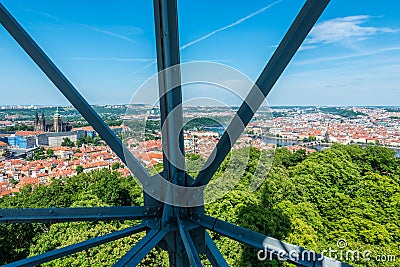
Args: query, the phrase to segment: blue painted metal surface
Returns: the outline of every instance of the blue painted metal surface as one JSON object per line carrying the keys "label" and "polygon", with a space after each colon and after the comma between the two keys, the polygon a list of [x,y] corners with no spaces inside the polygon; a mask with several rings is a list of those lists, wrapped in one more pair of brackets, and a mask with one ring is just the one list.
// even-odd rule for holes
{"label": "blue painted metal surface", "polygon": [[91,221],[131,220],[136,220],[160,216],[161,212],[156,207],[142,206],[123,206],[121,207],[102,207],[68,208],[37,208],[15,209],[0,209],[0,224],[9,223],[33,223],[37,222],[48,223],[64,222]]}
{"label": "blue painted metal surface", "polygon": [[[177,4],[176,0],[154,0],[154,10],[158,73],[160,111],[163,149],[163,177],[172,183],[165,190],[170,199],[174,197],[172,185],[188,186],[188,178],[185,172],[183,128],[182,97],[180,70],[180,62],[177,9]],[[190,258],[182,250],[184,243],[181,235],[175,230],[165,237],[166,248],[170,255],[170,266],[184,267],[189,265]],[[187,216],[188,208],[175,207],[164,203],[164,208],[161,223],[163,227],[168,227],[177,223],[177,216]]]}
{"label": "blue painted metal surface", "polygon": [[188,230],[184,229],[184,227],[178,215],[177,220],[177,224],[180,235],[186,251],[189,260],[190,266],[201,267],[202,265],[199,255],[199,254],[196,249],[190,234]]}
{"label": "blue painted metal surface", "polygon": [[208,233],[206,233],[206,244],[207,246],[206,255],[210,262],[214,267],[229,267],[229,266],[223,256],[214,242]]}
{"label": "blue painted metal surface", "polygon": [[250,230],[218,219],[213,217],[202,214],[203,215],[199,215],[200,220],[193,221],[199,224],[210,230],[232,239],[260,250],[266,250],[266,252],[271,254],[275,258],[279,258],[287,262],[292,263],[298,266],[319,267],[319,266],[342,267],[350,267],[351,265],[346,264],[305,249],[304,248],[287,243]]}
{"label": "blue painted metal surface", "polygon": [[158,244],[167,233],[167,231],[163,231],[155,229],[153,229],[143,238],[114,265],[114,267],[136,266],[150,251],[152,249]]}
{"label": "blue painted metal surface", "polygon": [[[184,170],[184,153],[183,134],[182,129],[183,125],[182,102],[182,93],[180,83],[180,60],[178,31],[177,8],[176,0],[154,0],[154,9],[157,57],[159,92],[160,109],[164,160],[163,159],[164,171],[167,173],[166,178],[175,184],[186,186],[186,180]],[[180,85],[175,87],[176,84]]]}
{"label": "blue painted metal surface", "polygon": [[143,231],[149,228],[143,225],[139,225],[137,226],[131,227],[123,230],[117,231],[113,233],[98,237],[94,238],[69,246],[54,250],[35,256],[22,260],[11,263],[3,266],[8,267],[18,267],[22,266],[27,267],[36,266],[46,262],[66,256],[97,246],[135,234]]}

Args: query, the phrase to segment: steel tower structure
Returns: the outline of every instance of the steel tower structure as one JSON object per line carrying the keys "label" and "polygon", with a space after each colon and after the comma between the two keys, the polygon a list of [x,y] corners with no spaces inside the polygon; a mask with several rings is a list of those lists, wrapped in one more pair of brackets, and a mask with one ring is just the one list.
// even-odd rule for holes
{"label": "steel tower structure", "polygon": [[153,247],[158,246],[168,251],[170,266],[182,267],[187,266],[202,266],[199,254],[205,254],[213,266],[229,266],[206,230],[212,231],[258,249],[265,249],[274,256],[299,266],[351,266],[318,254],[314,257],[302,258],[297,256],[313,252],[215,218],[205,214],[202,199],[202,191],[208,183],[276,82],[328,4],[330,0],[307,0],[241,106],[208,160],[196,179],[191,178],[184,168],[182,124],[182,94],[180,84],[180,63],[177,8],[176,0],[154,0],[154,11],[157,54],[157,58],[163,149],[164,158],[163,163],[164,170],[156,176],[184,189],[198,189],[198,203],[194,205],[177,205],[174,199],[182,197],[187,191],[179,192],[168,186],[164,200],[148,194],[146,189],[158,186],[153,183],[154,179],[116,136],[70,82],[4,6],[0,2],[0,21],[3,26],[28,55],[69,101],[92,126],[110,147],[129,168],[133,175],[141,181],[144,190],[145,206],[70,208],[0,209],[0,223],[47,223],[87,221],[134,220],[142,219],[142,223],[136,226],[91,239],[8,264],[5,266],[34,266],[106,243],[144,231],[148,233],[114,265],[116,266],[136,266]]}

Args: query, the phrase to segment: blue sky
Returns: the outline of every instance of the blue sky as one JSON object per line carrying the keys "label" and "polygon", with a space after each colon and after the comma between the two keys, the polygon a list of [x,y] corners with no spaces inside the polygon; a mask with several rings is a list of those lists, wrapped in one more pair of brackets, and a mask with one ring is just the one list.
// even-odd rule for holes
{"label": "blue sky", "polygon": [[[53,60],[91,104],[113,104],[128,103],[137,88],[156,72],[154,31],[152,1],[128,0],[109,1],[43,0],[28,1],[22,0],[3,0],[1,1]],[[370,0],[333,0],[266,100],[271,105],[400,105],[400,2],[391,0],[374,1]],[[181,54],[181,62],[202,61],[213,61],[226,64],[241,71],[252,79],[256,79],[305,1],[286,0],[276,1],[267,0],[237,1],[199,1],[179,0],[178,5]],[[0,105],[25,104],[42,104],[64,105],[69,104],[18,46],[2,27],[0,33]]]}

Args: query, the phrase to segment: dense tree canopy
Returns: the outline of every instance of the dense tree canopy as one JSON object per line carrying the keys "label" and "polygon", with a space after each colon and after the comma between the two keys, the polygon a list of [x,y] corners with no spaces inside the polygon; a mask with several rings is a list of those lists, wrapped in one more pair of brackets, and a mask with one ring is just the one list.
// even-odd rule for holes
{"label": "dense tree canopy", "polygon": [[[244,150],[228,157],[230,161],[223,164],[216,174],[209,190],[219,189],[219,182],[239,180],[233,189],[216,201],[206,205],[206,212],[211,215],[305,248],[321,252],[330,248],[337,250],[337,240],[346,240],[346,246],[343,250],[371,251],[370,260],[342,258],[355,266],[395,266],[400,264],[400,162],[389,149],[373,146],[362,148],[355,145],[345,146],[336,144],[329,149],[308,155],[303,150],[293,154],[284,148],[277,149],[273,161],[270,154],[256,149]],[[122,178],[116,171],[102,170],[89,173],[81,173],[76,176],[62,180],[56,179],[48,186],[38,186],[32,192],[30,188],[24,188],[17,196],[0,198],[0,207],[60,207],[130,205],[143,205],[141,188],[132,177]],[[131,226],[138,222],[98,222],[43,224],[0,225],[0,264],[23,258]],[[44,266],[110,266],[144,235],[135,235],[61,259],[50,262]],[[289,264],[276,261],[258,261],[257,251],[214,233],[213,238],[231,266],[283,266]],[[168,254],[158,249],[154,249],[141,264],[145,266],[168,266]],[[204,160],[195,155],[188,155],[187,159],[193,162],[188,164],[194,177]],[[376,260],[376,255],[395,255],[398,262],[384,262]],[[259,188],[252,187],[254,181],[263,181]],[[243,173],[238,171],[241,165],[245,169]],[[204,259],[204,264],[208,266],[208,262]]]}
{"label": "dense tree canopy", "polygon": [[66,147],[73,147],[75,146],[74,142],[73,142],[67,137],[65,138],[63,138],[63,140],[61,144],[61,146]]}

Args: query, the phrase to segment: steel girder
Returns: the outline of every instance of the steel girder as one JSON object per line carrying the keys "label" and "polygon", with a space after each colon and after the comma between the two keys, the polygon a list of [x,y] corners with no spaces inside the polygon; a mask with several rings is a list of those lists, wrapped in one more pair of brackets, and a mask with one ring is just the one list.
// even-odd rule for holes
{"label": "steel girder", "polygon": [[132,235],[146,230],[148,227],[144,225],[139,225],[137,226],[131,227],[102,236],[94,238],[72,245],[57,249],[25,259],[18,261],[5,265],[5,267],[18,267],[23,266],[25,267],[36,266],[46,262],[76,253],[94,247]]}
{"label": "steel girder", "polygon": [[229,267],[229,266],[223,256],[214,242],[208,233],[206,233],[206,247],[207,245],[206,255],[212,266],[217,267]]}
{"label": "steel girder", "polygon": [[152,249],[158,244],[167,233],[167,231],[163,231],[155,229],[150,230],[144,238],[143,238],[129,251],[113,266],[115,267],[132,266],[136,266],[150,251]]}
{"label": "steel girder", "polygon": [[298,246],[287,243],[279,240],[250,230],[200,213],[197,220],[193,221],[193,222],[205,227],[207,229],[220,234],[234,240],[260,250],[265,250],[265,253],[270,254],[274,257],[294,264],[298,266],[319,267],[327,266],[334,267],[351,267],[349,265],[324,256],[313,251],[310,251]]}
{"label": "steel girder", "polygon": [[100,221],[123,220],[139,220],[145,218],[150,218],[160,216],[161,212],[157,207],[143,206],[124,206],[120,207],[98,207],[76,208],[37,208],[15,209],[0,209],[0,224],[9,223],[53,223],[66,222],[89,221]]}
{"label": "steel girder", "polygon": [[[162,139],[163,153],[163,177],[167,180],[171,182],[165,190],[170,197],[174,198],[171,187],[176,185],[183,186],[187,186],[187,176],[185,172],[184,146],[183,131],[182,96],[180,70],[179,36],[178,31],[177,0],[154,0],[154,12],[158,76]],[[178,231],[174,231],[165,238],[166,248],[170,256],[170,265],[180,267],[188,266],[190,259],[187,254],[180,254],[180,248],[184,246],[184,236],[180,235]],[[163,226],[169,225],[173,219],[176,224],[176,216],[187,213],[187,209],[173,206],[165,203],[161,222]]]}
{"label": "steel girder", "polygon": [[[222,255],[205,228],[258,249],[265,249],[276,258],[286,260],[300,266],[350,266],[328,258],[318,261],[293,259],[288,251],[312,253],[310,251],[217,219],[206,215],[202,206],[197,208],[176,207],[160,203],[145,194],[149,207],[107,207],[85,208],[64,208],[0,210],[0,223],[87,221],[100,221],[134,219],[142,219],[144,224],[52,251],[7,265],[8,266],[33,266],[146,230],[150,231],[140,241],[117,262],[115,266],[130,266],[138,264],[152,248],[158,245],[169,250],[171,266],[200,266],[201,262],[198,254],[204,252],[213,266],[228,266]],[[159,78],[160,105],[163,139],[164,166],[163,177],[174,184],[182,186],[202,186],[208,183],[239,136],[237,129],[242,132],[276,82],[327,5],[330,0],[307,0],[303,7],[243,103],[213,152],[214,160],[208,159],[209,166],[201,171],[194,183],[184,170],[184,159],[182,127],[182,94],[180,86],[173,88],[168,88],[173,84],[180,84],[179,55],[179,45],[176,0],[154,0],[154,8]],[[23,49],[70,102],[92,126],[141,182],[151,177],[147,171],[122,143],[50,59],[0,2],[0,22]],[[204,248],[196,243],[204,239]],[[280,256],[274,250],[287,252]],[[196,244],[192,241],[195,235]]]}

